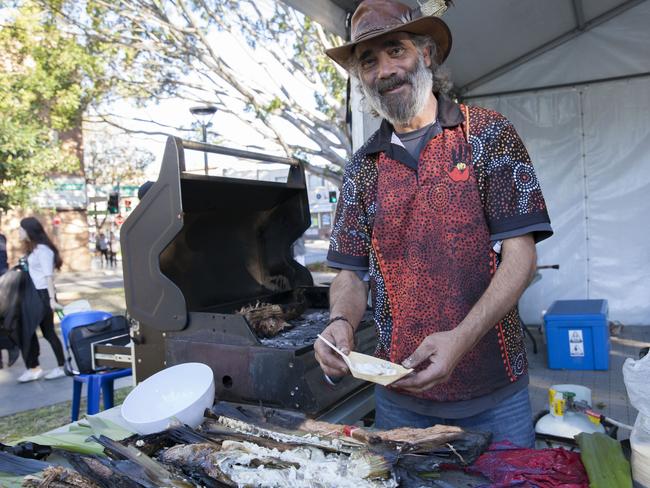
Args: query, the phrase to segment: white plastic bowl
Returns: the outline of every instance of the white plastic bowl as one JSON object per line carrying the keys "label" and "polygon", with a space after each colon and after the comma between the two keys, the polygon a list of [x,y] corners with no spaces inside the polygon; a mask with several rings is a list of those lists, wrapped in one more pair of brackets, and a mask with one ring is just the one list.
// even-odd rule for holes
{"label": "white plastic bowl", "polygon": [[122,405],[121,412],[123,419],[137,432],[144,435],[162,431],[168,428],[173,418],[192,427],[196,427],[202,422],[205,409],[211,407],[214,402],[215,387],[212,369],[207,365],[200,363],[185,363],[165,369],[148,378],[131,391]]}

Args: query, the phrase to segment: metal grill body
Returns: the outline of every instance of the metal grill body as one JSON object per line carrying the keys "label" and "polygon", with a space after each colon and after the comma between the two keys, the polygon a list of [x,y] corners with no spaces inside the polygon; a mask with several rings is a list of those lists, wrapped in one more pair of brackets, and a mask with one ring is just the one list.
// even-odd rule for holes
{"label": "metal grill body", "polygon": [[[135,377],[138,382],[167,366],[194,361],[209,364],[215,373],[217,397],[222,400],[296,410],[315,416],[321,415],[367,388],[366,384],[348,376],[334,388],[326,383],[314,356],[313,343],[328,319],[328,288],[314,285],[309,271],[292,258],[291,245],[311,224],[303,165],[297,161],[189,142],[170,137],[167,143],[159,177],[123,225],[121,234],[126,304],[132,323]],[[287,182],[269,182],[190,173],[185,172],[185,148],[237,156],[262,162],[290,164]],[[291,322],[295,326],[268,340],[257,337],[244,317],[237,313],[244,306],[257,303],[289,304],[299,299],[306,303],[306,312]],[[370,318],[361,323],[357,336],[357,351],[373,353],[375,338]]]}

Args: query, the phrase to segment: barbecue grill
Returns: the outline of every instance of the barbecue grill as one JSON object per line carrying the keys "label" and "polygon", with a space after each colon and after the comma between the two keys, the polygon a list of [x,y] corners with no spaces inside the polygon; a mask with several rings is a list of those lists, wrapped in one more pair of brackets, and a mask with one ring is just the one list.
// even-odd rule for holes
{"label": "barbecue grill", "polygon": [[[311,224],[303,165],[300,161],[188,141],[170,137],[167,142],[159,177],[122,226],[121,233],[125,294],[134,345],[134,375],[139,382],[165,367],[192,361],[207,363],[214,370],[217,398],[236,403],[253,404],[299,411],[308,415],[321,417],[336,409],[363,415],[362,407],[349,405],[350,397],[365,402],[370,396],[370,388],[363,382],[348,376],[335,386],[327,383],[314,356],[313,344],[328,320],[328,287],[314,285],[310,272],[291,257],[291,245]],[[287,182],[272,182],[188,173],[185,167],[185,150],[198,150],[257,162],[289,165]],[[260,338],[239,310],[258,303],[267,303],[298,309],[303,313],[288,322],[294,326],[273,337]],[[358,352],[372,353],[376,337],[369,317],[360,324],[356,339]]]}

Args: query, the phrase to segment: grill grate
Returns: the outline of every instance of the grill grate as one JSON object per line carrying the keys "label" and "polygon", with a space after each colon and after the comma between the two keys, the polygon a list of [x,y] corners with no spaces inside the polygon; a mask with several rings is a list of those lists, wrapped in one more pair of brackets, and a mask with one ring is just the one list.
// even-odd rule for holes
{"label": "grill grate", "polygon": [[288,321],[293,327],[284,331],[272,338],[261,338],[260,341],[263,345],[270,347],[284,349],[289,349],[298,348],[313,344],[317,337],[317,335],[321,333],[329,319],[329,312],[322,310],[308,310],[301,317]]}

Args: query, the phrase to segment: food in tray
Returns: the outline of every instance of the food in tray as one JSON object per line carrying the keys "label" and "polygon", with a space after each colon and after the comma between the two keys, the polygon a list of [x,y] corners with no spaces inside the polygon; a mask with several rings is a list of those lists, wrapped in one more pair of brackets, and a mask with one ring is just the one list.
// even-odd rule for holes
{"label": "food in tray", "polygon": [[340,355],[343,359],[354,377],[386,386],[411,373],[414,370],[405,368],[401,365],[363,354],[353,351],[346,355],[320,334],[318,338]]}
{"label": "food in tray", "polygon": [[402,365],[383,360],[369,355],[358,353],[353,351],[347,356],[349,359],[349,367],[351,372],[354,377],[382,385],[386,386],[398,380],[411,373],[414,370],[405,368]]}
{"label": "food in tray", "polygon": [[354,369],[358,372],[363,374],[381,376],[393,376],[399,374],[397,368],[393,365],[389,363],[369,363],[359,362],[354,365]]}

